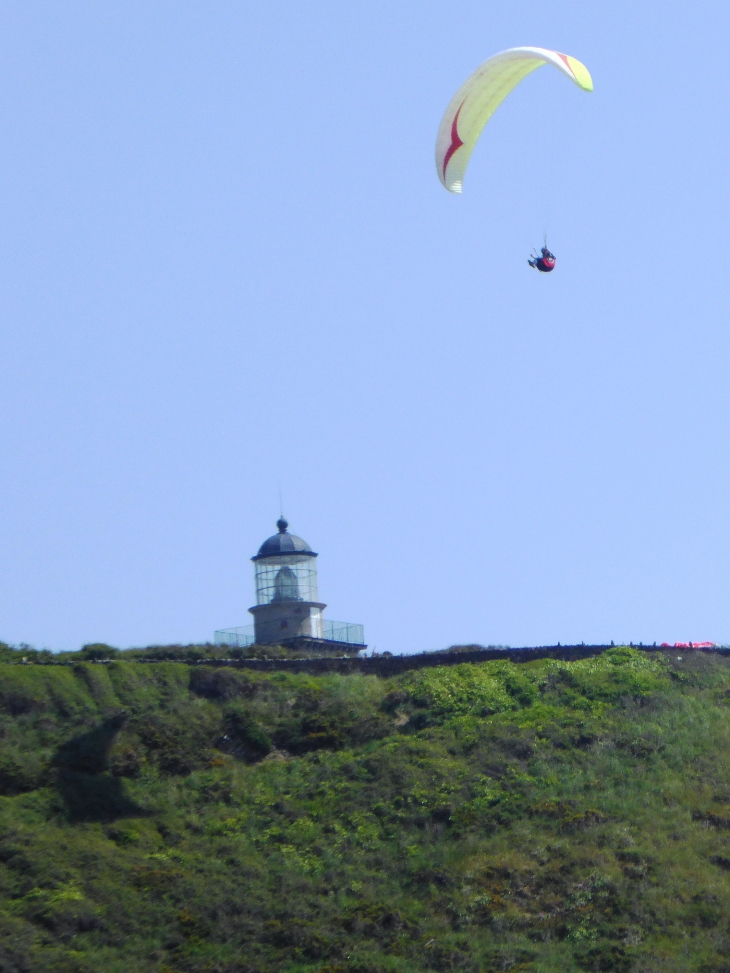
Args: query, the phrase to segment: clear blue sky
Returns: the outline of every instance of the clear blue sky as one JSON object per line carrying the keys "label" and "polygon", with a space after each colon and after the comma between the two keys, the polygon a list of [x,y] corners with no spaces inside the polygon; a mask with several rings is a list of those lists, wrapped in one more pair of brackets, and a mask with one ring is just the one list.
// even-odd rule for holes
{"label": "clear blue sky", "polygon": [[[0,455],[0,638],[59,649],[99,640],[122,646],[210,639],[213,629],[251,622],[252,554],[275,527],[280,483],[291,527],[319,551],[320,590],[330,618],[364,622],[369,644],[398,653],[468,642],[511,643],[730,639],[728,183],[729,155],[728,3],[462,0],[271,2],[156,0],[6,0],[0,12]],[[555,47],[587,63],[596,91],[587,96],[549,68],[532,75],[496,115],[472,158],[462,197],[450,196],[435,178],[433,146],[440,115],[459,84],[490,54],[516,44]],[[525,259],[546,230],[559,265],[550,278],[529,270]]]}

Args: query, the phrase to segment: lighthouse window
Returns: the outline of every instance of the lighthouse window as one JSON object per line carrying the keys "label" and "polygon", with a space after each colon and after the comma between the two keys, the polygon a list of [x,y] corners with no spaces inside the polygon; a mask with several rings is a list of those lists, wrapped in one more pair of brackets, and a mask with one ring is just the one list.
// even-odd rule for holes
{"label": "lighthouse window", "polygon": [[274,602],[291,601],[318,602],[315,557],[303,555],[282,555],[277,557],[267,558],[255,562],[256,592],[258,605],[267,604]]}

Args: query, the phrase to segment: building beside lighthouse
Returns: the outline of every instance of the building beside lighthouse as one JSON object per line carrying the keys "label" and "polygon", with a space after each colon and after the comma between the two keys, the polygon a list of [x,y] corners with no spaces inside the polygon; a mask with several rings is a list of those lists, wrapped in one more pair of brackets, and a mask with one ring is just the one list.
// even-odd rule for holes
{"label": "building beside lighthouse", "polygon": [[323,618],[323,611],[327,606],[319,600],[316,561],[317,555],[302,538],[288,532],[288,521],[281,517],[277,522],[278,533],[266,539],[252,559],[254,567],[256,604],[249,609],[255,624],[215,631],[215,644],[243,647],[251,645],[281,645],[302,650],[323,649],[351,654],[365,648],[363,626],[358,624],[332,621]]}

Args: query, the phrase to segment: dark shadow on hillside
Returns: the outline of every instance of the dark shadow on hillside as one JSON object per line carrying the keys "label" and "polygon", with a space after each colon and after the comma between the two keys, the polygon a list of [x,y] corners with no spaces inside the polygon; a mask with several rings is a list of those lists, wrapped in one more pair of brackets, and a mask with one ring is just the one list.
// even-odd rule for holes
{"label": "dark shadow on hillside", "polygon": [[146,816],[150,813],[128,797],[125,793],[124,781],[106,774],[86,775],[60,769],[56,779],[56,788],[65,802],[69,820],[73,822],[88,821],[110,821],[123,817],[137,817]]}
{"label": "dark shadow on hillside", "polygon": [[56,788],[65,802],[69,819],[73,821],[108,821],[120,817],[143,816],[149,813],[126,796],[124,781],[107,773],[109,751],[117,734],[126,721],[126,715],[122,713],[109,718],[95,728],[68,741],[58,748],[51,765],[56,769]]}

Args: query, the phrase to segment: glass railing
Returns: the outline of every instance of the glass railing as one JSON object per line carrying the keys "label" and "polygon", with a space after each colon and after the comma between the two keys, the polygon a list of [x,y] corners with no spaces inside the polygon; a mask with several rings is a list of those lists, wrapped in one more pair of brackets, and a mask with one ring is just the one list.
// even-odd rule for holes
{"label": "glass railing", "polygon": [[227,645],[233,647],[246,647],[255,644],[254,625],[249,625],[214,631],[214,644],[219,645]]}
{"label": "glass railing", "polygon": [[353,644],[364,645],[364,627],[359,624],[334,621],[323,619],[323,635],[326,640],[335,641]]}
{"label": "glass railing", "polygon": [[[359,624],[334,621],[323,619],[323,636],[325,641],[332,641],[364,646],[364,627]],[[235,647],[247,647],[255,644],[254,625],[249,625],[214,631],[214,644]]]}

